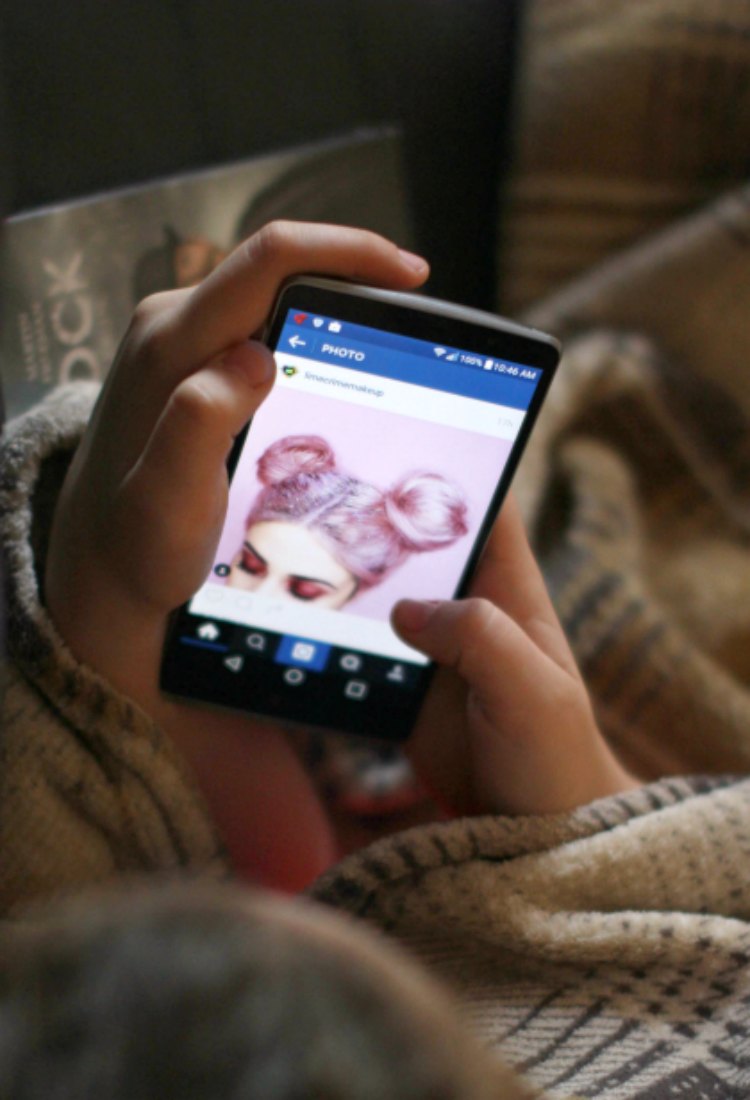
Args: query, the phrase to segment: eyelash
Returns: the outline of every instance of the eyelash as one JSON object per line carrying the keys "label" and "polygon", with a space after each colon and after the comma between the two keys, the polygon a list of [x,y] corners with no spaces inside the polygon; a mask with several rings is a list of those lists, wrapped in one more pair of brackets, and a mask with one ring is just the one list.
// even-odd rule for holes
{"label": "eyelash", "polygon": [[266,566],[257,556],[246,550],[244,550],[239,564],[240,568],[244,571],[254,576],[263,576],[267,570]]}

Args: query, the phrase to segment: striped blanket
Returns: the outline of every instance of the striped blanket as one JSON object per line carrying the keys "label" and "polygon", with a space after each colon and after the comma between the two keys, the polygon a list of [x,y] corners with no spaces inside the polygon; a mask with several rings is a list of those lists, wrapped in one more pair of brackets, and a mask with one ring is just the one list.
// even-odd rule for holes
{"label": "striped blanket", "polygon": [[401,938],[454,987],[470,1026],[547,1095],[666,1100],[730,1100],[750,1095],[750,781],[750,647],[750,187],[743,184],[750,152],[750,4],[733,0],[536,0],[529,9],[516,172],[505,203],[500,308],[561,336],[567,348],[562,367],[517,478],[517,488],[550,588],[590,687],[602,726],[626,762],[649,782],[641,791],[558,818],[458,821],[388,840],[346,861],[316,886],[317,897],[360,915]]}

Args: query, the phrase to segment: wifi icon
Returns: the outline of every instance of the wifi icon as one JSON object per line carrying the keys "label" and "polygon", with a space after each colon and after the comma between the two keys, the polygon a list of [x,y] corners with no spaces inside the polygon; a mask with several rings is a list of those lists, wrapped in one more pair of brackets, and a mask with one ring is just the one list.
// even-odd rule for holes
{"label": "wifi icon", "polygon": [[447,349],[440,347],[434,347],[434,353],[437,357],[441,357],[446,354]]}

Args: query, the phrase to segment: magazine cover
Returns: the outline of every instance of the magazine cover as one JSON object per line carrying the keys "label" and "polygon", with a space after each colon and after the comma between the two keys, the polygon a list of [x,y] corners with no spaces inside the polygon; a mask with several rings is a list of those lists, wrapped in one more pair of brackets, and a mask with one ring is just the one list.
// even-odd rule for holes
{"label": "magazine cover", "polygon": [[197,283],[241,240],[270,220],[281,217],[364,226],[384,234],[409,248],[411,237],[401,172],[399,138],[393,130],[361,130],[347,138],[290,150],[22,214],[6,221],[0,256],[0,364],[7,416],[11,417],[31,406],[56,384],[75,379],[101,379],[109,367],[135,304],[148,293]]}

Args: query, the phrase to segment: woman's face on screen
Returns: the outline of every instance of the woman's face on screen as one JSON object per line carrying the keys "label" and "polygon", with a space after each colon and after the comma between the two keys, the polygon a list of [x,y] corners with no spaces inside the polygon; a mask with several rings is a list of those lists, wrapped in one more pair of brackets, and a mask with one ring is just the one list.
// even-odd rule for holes
{"label": "woman's face on screen", "polygon": [[283,598],[323,609],[339,609],[352,598],[357,588],[356,578],[340,563],[309,529],[294,523],[278,521],[262,521],[249,526],[242,546],[232,561],[227,583],[233,587],[250,591],[272,598]]}

